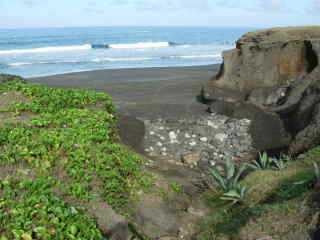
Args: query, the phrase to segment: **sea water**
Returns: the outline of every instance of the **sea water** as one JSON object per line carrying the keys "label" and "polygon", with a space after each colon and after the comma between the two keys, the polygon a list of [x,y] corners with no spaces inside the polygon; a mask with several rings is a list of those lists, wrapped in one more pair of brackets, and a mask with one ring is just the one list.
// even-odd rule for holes
{"label": "sea water", "polygon": [[233,48],[236,40],[243,34],[253,29],[243,28],[221,28],[199,27],[85,27],[81,28],[59,28],[37,29],[0,29],[0,73],[16,74],[25,77],[45,76],[66,73],[105,69],[138,68],[161,67],[194,66],[221,63],[222,59],[221,53],[225,50]]}

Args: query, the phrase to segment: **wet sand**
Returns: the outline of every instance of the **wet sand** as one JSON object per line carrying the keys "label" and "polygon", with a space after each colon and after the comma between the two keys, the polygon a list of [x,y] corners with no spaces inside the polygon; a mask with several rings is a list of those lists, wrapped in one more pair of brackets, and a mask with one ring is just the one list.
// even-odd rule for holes
{"label": "wet sand", "polygon": [[59,87],[67,87],[91,89],[108,92],[111,95],[120,113],[143,119],[166,118],[180,118],[203,114],[205,107],[201,104],[197,103],[196,98],[202,87],[218,70],[218,65],[212,65],[208,66],[184,67],[160,68],[136,69],[101,70],[86,72],[74,73],[29,79],[29,81]]}

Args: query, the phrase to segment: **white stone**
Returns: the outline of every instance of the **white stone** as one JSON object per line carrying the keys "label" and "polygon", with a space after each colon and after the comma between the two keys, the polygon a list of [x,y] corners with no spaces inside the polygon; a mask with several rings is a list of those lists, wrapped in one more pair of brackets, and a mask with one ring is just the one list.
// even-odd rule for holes
{"label": "white stone", "polygon": [[157,142],[157,146],[162,147],[164,145],[160,142]]}
{"label": "white stone", "polygon": [[198,144],[194,141],[193,141],[188,144],[191,146],[196,146]]}
{"label": "white stone", "polygon": [[164,130],[164,127],[159,127],[159,130]]}
{"label": "white stone", "polygon": [[154,135],[156,133],[152,131],[151,130],[150,135]]}
{"label": "white stone", "polygon": [[187,132],[185,135],[185,138],[191,138],[191,137]]}
{"label": "white stone", "polygon": [[167,147],[166,149],[165,147],[161,149],[164,153],[165,152],[167,151]]}
{"label": "white stone", "polygon": [[161,136],[160,135],[160,140],[164,141],[165,139],[165,137]]}
{"label": "white stone", "polygon": [[206,137],[201,137],[200,140],[202,142],[207,142],[208,140],[208,138]]}
{"label": "white stone", "polygon": [[212,121],[208,120],[208,126],[212,127],[213,128],[218,129],[219,127]]}
{"label": "white stone", "polygon": [[177,134],[175,132],[171,131],[170,133],[169,131],[169,138],[171,143],[173,143],[177,142]]}
{"label": "white stone", "polygon": [[219,140],[220,142],[224,142],[227,138],[228,136],[226,134],[222,133],[215,135],[215,139]]}

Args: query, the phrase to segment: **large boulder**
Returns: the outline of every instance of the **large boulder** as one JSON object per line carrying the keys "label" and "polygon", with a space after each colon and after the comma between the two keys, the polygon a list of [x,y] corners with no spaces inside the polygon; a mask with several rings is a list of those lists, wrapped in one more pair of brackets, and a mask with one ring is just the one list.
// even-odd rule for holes
{"label": "large boulder", "polygon": [[[256,146],[258,151],[288,148],[291,154],[298,154],[320,143],[320,122],[319,118],[320,88],[320,69],[319,65],[320,53],[320,27],[299,27],[295,28],[279,28],[245,34],[236,44],[236,49],[224,52],[224,62],[221,66],[220,72],[210,81],[206,89],[202,91],[202,98],[205,102],[210,104],[210,112],[223,112],[227,115],[233,115],[238,112],[247,112],[246,117],[253,121],[252,131],[253,137],[256,141]],[[237,117],[244,117],[242,113]]]}

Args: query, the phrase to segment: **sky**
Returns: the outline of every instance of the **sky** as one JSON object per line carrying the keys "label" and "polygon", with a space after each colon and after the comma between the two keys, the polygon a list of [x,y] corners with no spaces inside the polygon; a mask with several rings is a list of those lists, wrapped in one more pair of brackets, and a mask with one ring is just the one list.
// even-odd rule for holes
{"label": "sky", "polygon": [[309,25],[320,25],[320,0],[0,0],[0,28],[30,28],[53,27],[96,26],[200,26],[225,27],[265,27],[286,26]]}

